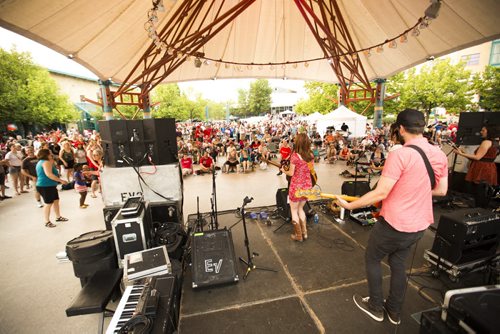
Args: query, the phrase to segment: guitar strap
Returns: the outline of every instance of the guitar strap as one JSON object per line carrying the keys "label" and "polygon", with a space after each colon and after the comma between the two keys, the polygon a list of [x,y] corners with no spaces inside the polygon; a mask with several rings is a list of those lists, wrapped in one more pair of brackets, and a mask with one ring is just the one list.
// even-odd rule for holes
{"label": "guitar strap", "polygon": [[435,174],[429,161],[425,154],[421,148],[415,145],[407,145],[407,147],[410,147],[416,150],[422,157],[424,161],[430,180],[431,184],[431,189],[434,189],[436,185],[435,176]]}

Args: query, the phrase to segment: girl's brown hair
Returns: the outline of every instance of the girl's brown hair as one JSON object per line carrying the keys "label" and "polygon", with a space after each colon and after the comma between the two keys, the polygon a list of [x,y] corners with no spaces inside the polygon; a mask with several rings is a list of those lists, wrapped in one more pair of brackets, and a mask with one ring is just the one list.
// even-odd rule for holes
{"label": "girl's brown hair", "polygon": [[314,159],[313,158],[313,154],[311,150],[311,143],[308,137],[305,133],[300,133],[296,135],[294,143],[294,151],[301,156],[304,161],[309,162]]}

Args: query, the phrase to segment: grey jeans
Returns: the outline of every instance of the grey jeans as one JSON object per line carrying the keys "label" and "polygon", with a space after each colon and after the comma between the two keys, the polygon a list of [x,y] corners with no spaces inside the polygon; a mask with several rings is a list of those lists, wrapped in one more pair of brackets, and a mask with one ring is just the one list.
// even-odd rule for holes
{"label": "grey jeans", "polygon": [[374,227],[370,235],[365,255],[365,262],[368,284],[369,286],[370,306],[376,310],[381,311],[384,303],[382,281],[381,261],[387,256],[391,272],[389,296],[386,301],[386,306],[391,312],[400,313],[404,299],[406,283],[405,261],[410,253],[411,246],[419,240],[423,235],[424,231],[410,233],[400,232],[396,230],[381,217]]}

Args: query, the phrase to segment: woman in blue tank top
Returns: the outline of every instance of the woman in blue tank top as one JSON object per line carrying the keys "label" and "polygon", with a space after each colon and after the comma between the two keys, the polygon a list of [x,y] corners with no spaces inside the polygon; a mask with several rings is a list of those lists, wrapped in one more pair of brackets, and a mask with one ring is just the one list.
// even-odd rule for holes
{"label": "woman in blue tank top", "polygon": [[45,203],[44,210],[45,226],[51,228],[57,226],[50,221],[50,211],[53,206],[56,216],[56,222],[68,221],[68,219],[61,216],[60,212],[58,191],[56,187],[59,183],[66,184],[68,183],[60,178],[51,152],[49,149],[41,149],[37,154],[39,161],[36,166],[37,178],[36,186]]}

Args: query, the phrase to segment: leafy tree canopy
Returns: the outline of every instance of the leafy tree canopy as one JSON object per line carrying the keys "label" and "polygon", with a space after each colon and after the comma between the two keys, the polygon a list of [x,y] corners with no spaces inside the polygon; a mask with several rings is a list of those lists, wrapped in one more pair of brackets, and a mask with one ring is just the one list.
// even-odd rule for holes
{"label": "leafy tree canopy", "polygon": [[6,122],[35,123],[43,125],[48,125],[56,122],[63,123],[77,119],[78,115],[75,108],[71,103],[66,95],[61,94],[56,83],[50,76],[48,71],[34,64],[29,54],[17,52],[15,49],[9,52],[0,48],[0,122]]}
{"label": "leafy tree canopy", "polygon": [[479,100],[478,107],[485,110],[490,111],[500,111],[500,67],[487,66],[484,72],[474,75],[473,80],[473,88],[475,93],[479,95]]}
{"label": "leafy tree canopy", "polygon": [[448,112],[457,113],[466,109],[471,102],[471,93],[469,83],[470,71],[466,70],[464,62],[452,65],[448,59],[434,61],[433,66],[423,66],[418,74],[415,67],[408,71],[405,79],[400,88],[401,95],[400,100],[400,106],[401,110],[405,108],[413,108],[425,112],[427,118],[434,107],[442,107],[446,108]]}

